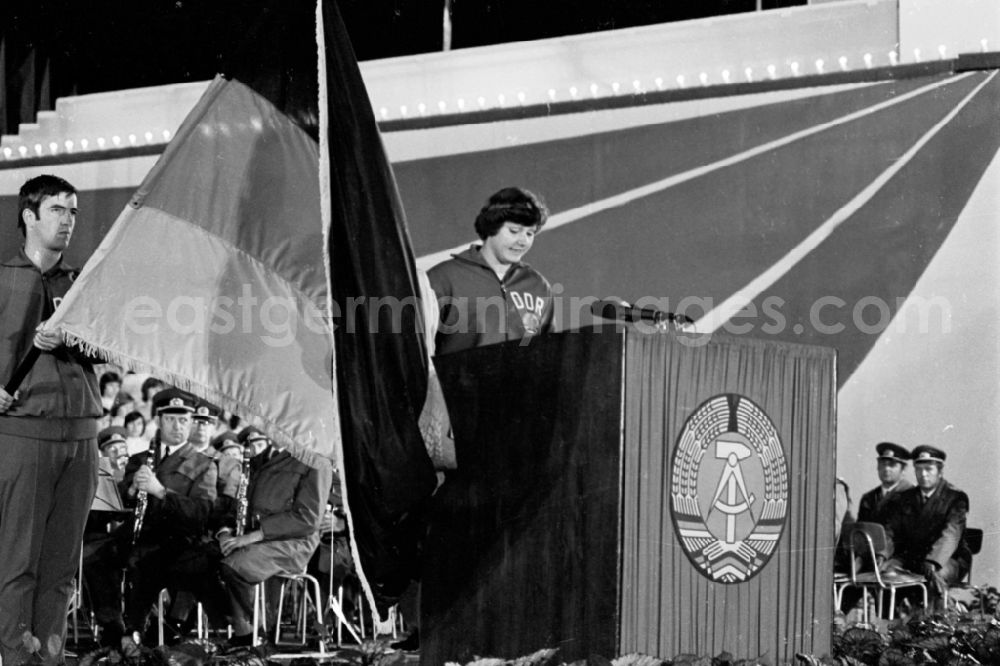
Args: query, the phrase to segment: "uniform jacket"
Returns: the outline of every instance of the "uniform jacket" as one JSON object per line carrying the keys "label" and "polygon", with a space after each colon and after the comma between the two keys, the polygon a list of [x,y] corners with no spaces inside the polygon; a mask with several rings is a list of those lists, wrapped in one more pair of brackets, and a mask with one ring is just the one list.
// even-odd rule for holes
{"label": "uniform jacket", "polygon": [[[266,541],[282,540],[308,537],[318,534],[324,514],[332,480],[332,470],[319,470],[308,466],[294,458],[286,451],[277,452],[268,459],[271,448],[251,459],[250,479],[248,489],[248,516],[254,523],[247,529],[260,528]],[[230,527],[235,526],[235,510],[227,521]]]}
{"label": "uniform jacket", "polygon": [[[97,381],[91,359],[75,349],[63,346],[49,352],[43,352],[21,386],[19,399],[0,419],[0,432],[41,439],[60,440],[96,438],[97,429],[96,420],[102,413]],[[0,381],[6,382],[19,362],[31,347],[37,325],[49,318],[75,279],[76,272],[60,260],[44,274],[29,260],[22,249],[18,255],[0,263]]]}
{"label": "uniform jacket", "polygon": [[894,495],[914,487],[907,479],[901,479],[895,488],[888,493],[884,493],[883,489],[881,485],[869,491],[863,495],[860,501],[857,519],[860,522],[873,522],[884,524],[885,520],[881,513],[887,503]]}
{"label": "uniform jacket", "polygon": [[214,459],[217,465],[218,473],[218,481],[217,492],[220,497],[225,496],[234,499],[237,497],[238,490],[241,478],[241,465],[240,461],[228,455],[224,455],[218,452],[206,452]]}
{"label": "uniform jacket", "polygon": [[930,561],[942,566],[950,559],[955,559],[966,571],[971,562],[971,554],[963,538],[969,504],[967,493],[956,488],[946,481],[942,481],[932,496],[924,504],[919,487],[914,487],[894,495],[885,506],[886,531],[893,543],[893,557],[902,560],[910,570],[919,571],[923,562]]}
{"label": "uniform jacket", "polygon": [[300,538],[318,533],[326,510],[326,501],[330,493],[330,484],[333,477],[332,470],[318,470],[297,460],[287,451],[278,451],[268,460],[269,449],[250,460],[250,484],[246,491],[250,506],[247,513],[263,533],[265,541]]}
{"label": "uniform jacket", "polygon": [[526,264],[520,262],[511,266],[502,281],[482,257],[478,246],[473,246],[427,271],[430,282],[437,297],[440,310],[439,330],[436,336],[436,354],[445,354],[485,345],[524,338],[551,330],[554,310],[550,286],[543,276]]}
{"label": "uniform jacket", "polygon": [[[160,542],[172,537],[187,539],[194,539],[200,536],[203,532],[217,496],[218,473],[216,464],[208,455],[195,451],[190,444],[186,444],[164,459],[154,463],[154,470],[157,478],[166,489],[166,495],[163,500],[149,495],[147,512],[144,519],[143,538],[147,535]],[[146,461],[147,453],[143,452],[129,457],[122,486],[122,495],[128,505],[134,507],[137,499],[129,496],[127,491],[137,470]]]}

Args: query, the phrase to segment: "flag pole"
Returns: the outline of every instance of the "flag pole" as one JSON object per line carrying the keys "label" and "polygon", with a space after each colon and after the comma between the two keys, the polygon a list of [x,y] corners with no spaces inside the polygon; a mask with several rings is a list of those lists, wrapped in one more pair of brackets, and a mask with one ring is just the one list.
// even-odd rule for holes
{"label": "flag pole", "polygon": [[17,390],[38,359],[41,351],[38,347],[32,346],[22,359],[15,369],[10,379],[3,388],[12,397]]}

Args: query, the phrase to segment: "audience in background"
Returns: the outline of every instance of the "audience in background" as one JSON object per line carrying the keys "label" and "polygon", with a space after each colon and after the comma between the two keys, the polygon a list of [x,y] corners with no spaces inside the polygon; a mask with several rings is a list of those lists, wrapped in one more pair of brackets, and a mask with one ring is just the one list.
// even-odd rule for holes
{"label": "audience in background", "polygon": [[110,412],[115,402],[115,400],[121,388],[121,377],[117,372],[111,371],[106,371],[99,377],[99,389],[103,408]]}
{"label": "audience in background", "polygon": [[123,418],[123,426],[127,432],[126,440],[129,456],[133,455],[147,449],[149,441],[145,434],[147,421],[140,411],[131,411]]}

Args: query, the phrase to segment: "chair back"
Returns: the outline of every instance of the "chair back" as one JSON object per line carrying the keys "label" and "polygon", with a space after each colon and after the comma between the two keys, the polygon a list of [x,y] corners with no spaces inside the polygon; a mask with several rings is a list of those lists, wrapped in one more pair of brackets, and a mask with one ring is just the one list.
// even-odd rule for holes
{"label": "chair back", "polygon": [[979,528],[966,528],[963,533],[963,538],[972,555],[978,554],[981,550],[983,537],[983,530]]}
{"label": "chair back", "polygon": [[870,522],[855,522],[850,529],[849,547],[851,556],[851,571],[852,581],[860,572],[873,572],[878,573],[879,556],[885,554],[887,549],[887,539],[884,528],[881,524]]}

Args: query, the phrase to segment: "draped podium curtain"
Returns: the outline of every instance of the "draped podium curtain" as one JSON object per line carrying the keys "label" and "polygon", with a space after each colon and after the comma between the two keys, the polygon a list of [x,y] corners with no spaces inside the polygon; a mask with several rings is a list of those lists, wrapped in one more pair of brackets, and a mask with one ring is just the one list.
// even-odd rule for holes
{"label": "draped podium curtain", "polygon": [[[832,349],[715,335],[706,345],[706,339],[653,335],[628,335],[626,344],[625,369],[621,613],[621,651],[674,656],[680,653],[715,655],[724,650],[743,655],[765,655],[773,659],[793,659],[789,647],[829,646],[832,605],[833,523],[836,400],[835,353]],[[682,472],[676,452],[683,429],[714,400],[724,413],[730,404],[755,405],[772,422],[784,457],[787,486],[784,519],[771,532],[780,535],[771,555],[747,581],[718,582],[699,570],[678,536],[674,478]],[[698,507],[709,515],[720,482],[718,473],[704,470],[716,455],[710,445],[698,443],[704,455],[698,477]],[[747,474],[747,492],[757,496],[750,512],[757,514],[763,498]],[[752,473],[752,457],[741,465]]]}

